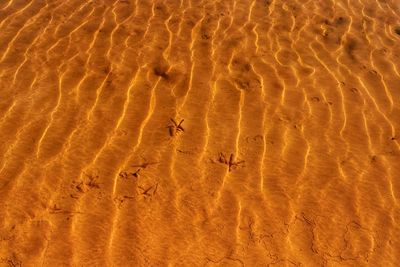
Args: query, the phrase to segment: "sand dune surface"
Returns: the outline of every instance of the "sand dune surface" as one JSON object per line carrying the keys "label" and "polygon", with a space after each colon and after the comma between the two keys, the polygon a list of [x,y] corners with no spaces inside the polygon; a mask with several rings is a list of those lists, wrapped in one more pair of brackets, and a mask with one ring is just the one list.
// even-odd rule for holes
{"label": "sand dune surface", "polygon": [[1,0],[0,9],[0,266],[398,266],[400,246],[400,3],[395,0],[288,0],[141,0]]}

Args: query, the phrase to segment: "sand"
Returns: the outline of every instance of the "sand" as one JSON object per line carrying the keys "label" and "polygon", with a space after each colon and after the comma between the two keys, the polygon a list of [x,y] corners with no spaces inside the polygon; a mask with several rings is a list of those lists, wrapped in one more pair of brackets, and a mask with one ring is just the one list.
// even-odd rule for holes
{"label": "sand", "polygon": [[91,0],[2,0],[0,7],[0,266],[397,266],[400,247],[400,135],[400,4],[395,0],[314,1],[254,0],[189,1],[185,0]]}

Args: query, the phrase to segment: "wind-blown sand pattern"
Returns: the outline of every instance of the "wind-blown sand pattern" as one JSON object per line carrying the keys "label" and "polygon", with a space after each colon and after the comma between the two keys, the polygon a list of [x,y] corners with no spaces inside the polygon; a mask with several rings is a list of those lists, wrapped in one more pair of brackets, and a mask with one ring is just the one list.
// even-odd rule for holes
{"label": "wind-blown sand pattern", "polygon": [[0,7],[0,266],[397,266],[400,247],[400,136],[400,3],[395,0],[310,1],[290,0],[149,1],[129,0],[2,0]]}

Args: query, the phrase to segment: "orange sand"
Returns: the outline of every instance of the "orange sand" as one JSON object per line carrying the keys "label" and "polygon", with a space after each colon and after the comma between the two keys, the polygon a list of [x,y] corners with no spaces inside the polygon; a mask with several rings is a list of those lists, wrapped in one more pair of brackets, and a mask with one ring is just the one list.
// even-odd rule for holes
{"label": "orange sand", "polygon": [[400,237],[400,135],[400,3],[396,0],[308,0],[217,0],[213,1],[175,0],[1,0],[0,8],[0,266],[395,266],[399,265]]}

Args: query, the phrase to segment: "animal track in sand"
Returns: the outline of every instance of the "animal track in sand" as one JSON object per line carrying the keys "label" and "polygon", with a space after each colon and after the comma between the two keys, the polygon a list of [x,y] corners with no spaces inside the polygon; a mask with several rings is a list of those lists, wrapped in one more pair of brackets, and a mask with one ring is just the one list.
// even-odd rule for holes
{"label": "animal track in sand", "polygon": [[131,200],[136,198],[132,196],[123,195],[125,196],[118,196],[113,199],[115,203],[118,207],[119,208],[121,208],[123,203],[127,200]]}
{"label": "animal track in sand", "polygon": [[140,195],[142,195],[146,197],[149,197],[154,196],[158,188],[158,183],[157,183],[153,185],[145,188],[146,187],[139,186],[137,187],[141,190]]}
{"label": "animal track in sand", "polygon": [[49,213],[52,214],[84,214],[81,212],[77,211],[73,211],[65,210],[59,207],[58,205],[54,204],[51,208],[50,206]]}
{"label": "animal track in sand", "polygon": [[228,170],[229,172],[231,171],[233,167],[237,167],[241,164],[243,164],[246,162],[243,160],[239,161],[235,161],[234,159],[234,155],[232,154],[230,154],[229,161],[222,152],[221,154],[220,152],[219,157],[218,162],[219,160],[219,162],[228,166]]}
{"label": "animal track in sand", "polygon": [[[77,182],[73,182],[73,186],[78,192],[79,193],[85,193],[89,191],[91,189],[100,189],[100,185],[97,181],[99,177],[99,175],[88,174],[84,173],[87,177],[87,179],[83,181],[76,183]],[[77,198],[78,197],[74,194],[71,194],[72,199],[73,198]]]}
{"label": "animal track in sand", "polygon": [[245,139],[247,143],[254,142],[258,142],[258,141],[262,142],[264,140],[264,136],[259,134],[258,135],[252,136],[245,137],[247,138]]}
{"label": "animal track in sand", "polygon": [[165,127],[169,129],[169,133],[171,137],[175,136],[176,134],[180,132],[184,132],[184,128],[182,126],[183,121],[184,123],[184,119],[183,119],[178,123],[173,119],[171,118],[172,125]]}
{"label": "animal track in sand", "polygon": [[320,98],[315,96],[310,98],[312,99],[311,100],[314,102],[319,102],[320,100]]}
{"label": "animal track in sand", "polygon": [[127,179],[131,176],[136,177],[134,178],[138,178],[139,177],[139,173],[141,169],[140,168],[138,169],[134,172],[129,172],[123,171],[119,173],[119,177],[122,178]]}
{"label": "animal track in sand", "polygon": [[132,172],[122,171],[119,174],[120,177],[126,179],[130,177],[128,176],[134,176],[132,177],[138,178],[139,176],[139,172],[143,169],[147,168],[150,165],[158,164],[160,162],[150,162],[146,161],[143,157],[144,162],[140,164],[135,164],[130,166],[138,168],[137,170]]}
{"label": "animal track in sand", "polygon": [[141,158],[145,161],[144,162],[140,164],[135,164],[131,166],[134,167],[138,167],[142,169],[148,168],[146,167],[150,165],[158,164],[160,162],[148,162],[145,158]]}
{"label": "animal track in sand", "polygon": [[353,93],[358,93],[358,89],[353,87],[354,88],[352,88],[349,90]]}
{"label": "animal track in sand", "polygon": [[22,266],[22,261],[18,260],[14,255],[14,259],[8,258],[0,258],[0,263],[2,263],[6,264],[5,266],[15,267],[19,266],[18,267]]}

